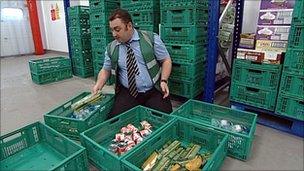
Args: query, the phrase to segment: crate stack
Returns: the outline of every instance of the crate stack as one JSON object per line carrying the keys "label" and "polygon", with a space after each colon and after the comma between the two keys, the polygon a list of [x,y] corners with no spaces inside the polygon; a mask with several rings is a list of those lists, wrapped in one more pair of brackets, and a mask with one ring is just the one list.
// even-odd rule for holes
{"label": "crate stack", "polygon": [[173,62],[172,72],[169,80],[170,92],[172,94],[188,98],[193,98],[203,91],[204,83],[205,64],[207,52],[206,48],[207,40],[208,7],[208,1],[192,0],[187,1],[165,0],[160,0],[161,12],[161,37],[167,48]]}
{"label": "crate stack", "polygon": [[109,26],[109,22],[108,19],[111,14],[111,12],[118,8],[119,8],[120,4],[119,5],[119,0],[91,0],[89,1],[90,9],[90,15],[91,33],[92,53],[93,59],[94,77],[97,78],[97,76],[104,63],[104,56],[107,44],[114,40]]}
{"label": "crate stack", "polygon": [[234,61],[233,68],[231,84],[230,93],[230,100],[236,102],[253,106],[271,111],[274,111],[275,109],[277,94],[279,85],[282,66],[279,64],[271,64],[243,59],[235,59]]}
{"label": "crate stack", "polygon": [[276,109],[276,113],[299,120],[304,121],[304,1],[300,0],[297,0],[294,9],[292,23],[289,37],[288,42],[288,46],[287,51],[285,57],[279,92]]}
{"label": "crate stack", "polygon": [[282,68],[282,53],[286,52],[286,47],[288,43],[288,37],[290,33],[290,29],[294,3],[294,1],[287,1],[283,4],[272,3],[271,1],[261,1],[256,34],[256,43],[255,50],[238,49],[238,53],[237,57],[234,61],[231,85],[230,94],[230,101],[236,102],[267,110],[273,112],[275,111],[279,87]]}
{"label": "crate stack", "polygon": [[132,18],[134,27],[137,29],[142,30],[152,31],[156,33],[160,32],[159,31],[160,15],[160,1],[158,0],[140,0],[142,1],[134,0],[121,0],[121,8],[127,10],[130,14]]}
{"label": "crate stack", "polygon": [[69,58],[65,57],[51,57],[53,58],[35,59],[29,60],[29,64],[31,75],[32,81],[37,84],[45,84],[62,80],[69,78],[73,77],[72,76],[71,62]]}
{"label": "crate stack", "polygon": [[70,27],[69,29],[71,48],[71,57],[73,69],[73,74],[80,77],[84,78],[92,76],[93,74],[92,54],[91,49],[90,27],[89,16],[89,8],[85,6],[74,6],[68,8],[69,22]]}

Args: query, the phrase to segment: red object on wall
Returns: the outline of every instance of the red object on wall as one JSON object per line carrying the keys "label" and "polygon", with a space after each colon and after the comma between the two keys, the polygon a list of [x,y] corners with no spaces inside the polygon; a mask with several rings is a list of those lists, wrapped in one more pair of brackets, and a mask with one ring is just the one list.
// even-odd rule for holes
{"label": "red object on wall", "polygon": [[41,35],[37,10],[36,0],[27,0],[27,4],[29,12],[30,21],[32,32],[34,44],[35,50],[35,54],[37,55],[41,55],[45,53],[43,47]]}
{"label": "red object on wall", "polygon": [[56,20],[56,12],[54,8],[53,9],[53,4],[51,7],[51,20],[54,21]]}

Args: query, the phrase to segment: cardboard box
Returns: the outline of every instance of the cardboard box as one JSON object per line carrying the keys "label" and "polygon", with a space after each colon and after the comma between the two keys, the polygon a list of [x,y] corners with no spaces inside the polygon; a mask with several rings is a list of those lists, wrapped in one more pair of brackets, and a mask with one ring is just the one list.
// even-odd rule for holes
{"label": "cardboard box", "polygon": [[242,33],[244,34],[240,34],[240,40],[239,47],[249,49],[255,49],[255,34],[251,33]]}
{"label": "cardboard box", "polygon": [[295,4],[295,0],[261,0],[260,10],[261,9],[293,9],[293,8]]}
{"label": "cardboard box", "polygon": [[282,52],[286,52],[288,41],[281,41],[265,40],[256,40],[256,50],[261,51],[269,51]]}
{"label": "cardboard box", "polygon": [[255,50],[245,49],[238,48],[237,53],[237,58],[240,59],[245,59],[254,61],[261,62],[264,60],[265,56],[265,54]]}
{"label": "cardboard box", "polygon": [[290,28],[290,26],[263,26],[259,25],[257,26],[256,39],[259,40],[273,40],[288,41],[289,32]]}
{"label": "cardboard box", "polygon": [[258,21],[258,25],[290,25],[292,20],[292,17],[293,9],[276,9],[274,10],[260,10],[259,15]]}
{"label": "cardboard box", "polygon": [[238,48],[237,54],[237,58],[240,59],[252,60],[252,61],[268,63],[280,63],[282,54],[282,52],[268,51],[260,51],[256,50],[244,49]]}

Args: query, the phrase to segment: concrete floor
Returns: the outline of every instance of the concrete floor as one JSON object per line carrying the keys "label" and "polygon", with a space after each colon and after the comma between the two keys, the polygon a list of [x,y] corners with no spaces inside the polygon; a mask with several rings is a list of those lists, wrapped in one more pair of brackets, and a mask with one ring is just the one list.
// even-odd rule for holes
{"label": "concrete floor", "polygon": [[[32,82],[30,77],[30,73],[27,60],[37,58],[36,56],[21,56],[15,57],[1,58],[1,136],[16,129],[39,120],[39,121],[43,121],[43,114],[66,101],[70,98],[84,91],[89,91],[95,82],[92,78],[84,79],[76,77],[55,83],[44,85],[37,85]],[[304,170],[303,165],[303,139],[298,137],[269,128],[261,125],[257,125],[254,142],[253,143],[252,154],[250,158],[247,162],[240,161],[229,157],[226,158],[222,167],[222,170]],[[227,105],[227,92],[223,92],[215,98],[215,103]],[[53,52],[50,52],[42,57],[44,57],[61,55]],[[112,87],[105,87],[105,91],[111,91]],[[180,103],[175,101],[173,106],[177,107]]]}

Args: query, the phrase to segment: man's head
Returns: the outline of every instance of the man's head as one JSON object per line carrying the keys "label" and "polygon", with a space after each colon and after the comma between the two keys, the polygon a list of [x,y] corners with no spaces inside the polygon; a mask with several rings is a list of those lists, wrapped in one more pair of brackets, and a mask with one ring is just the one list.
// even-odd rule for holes
{"label": "man's head", "polygon": [[113,37],[118,41],[121,42],[126,42],[131,39],[131,38],[133,34],[133,27],[132,20],[130,15],[126,10],[120,9],[116,9],[111,15],[109,18],[110,29],[111,29]]}

